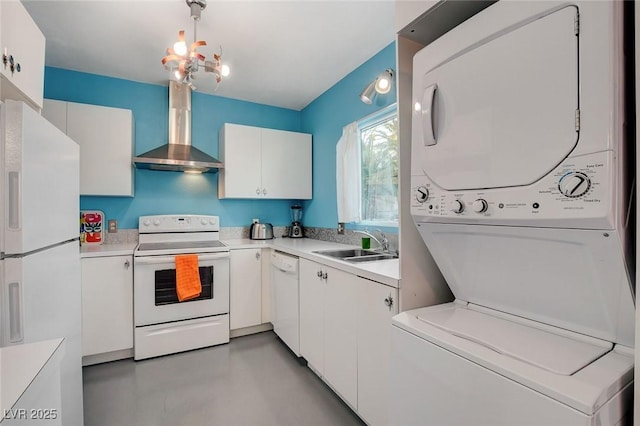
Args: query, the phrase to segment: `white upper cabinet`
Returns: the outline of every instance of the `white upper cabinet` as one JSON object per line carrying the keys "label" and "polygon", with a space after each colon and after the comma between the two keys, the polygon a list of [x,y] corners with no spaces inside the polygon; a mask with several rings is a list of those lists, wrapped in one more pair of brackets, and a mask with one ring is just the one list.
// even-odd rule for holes
{"label": "white upper cabinet", "polygon": [[45,54],[45,38],[23,5],[20,1],[0,1],[0,43],[2,60],[0,67],[1,98],[26,101],[37,110],[42,109],[43,97]]}
{"label": "white upper cabinet", "polygon": [[312,143],[310,134],[301,133],[230,124],[226,123],[220,131],[220,160],[224,162],[224,168],[220,170],[219,185],[219,198],[308,199],[312,199]]}
{"label": "white upper cabinet", "polygon": [[133,136],[134,132],[133,115],[131,110],[45,99],[42,115],[80,145],[80,195],[115,196],[134,196],[134,171],[131,161],[133,153]]}

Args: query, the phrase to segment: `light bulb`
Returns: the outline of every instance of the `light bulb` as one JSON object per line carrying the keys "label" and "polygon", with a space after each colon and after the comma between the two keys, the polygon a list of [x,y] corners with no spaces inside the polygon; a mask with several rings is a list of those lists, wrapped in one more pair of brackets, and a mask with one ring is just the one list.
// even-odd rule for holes
{"label": "light bulb", "polygon": [[183,56],[187,53],[187,47],[185,42],[183,41],[179,41],[175,43],[173,48],[175,53],[178,55]]}
{"label": "light bulb", "polygon": [[182,75],[180,71],[178,70],[176,70],[174,74],[176,79],[179,81],[182,80]]}
{"label": "light bulb", "polygon": [[385,94],[389,92],[391,88],[391,83],[393,76],[392,70],[386,70],[377,77],[375,84],[375,90],[381,94]]}
{"label": "light bulb", "polygon": [[230,74],[230,69],[228,65],[224,64],[221,67],[221,75],[224,77],[228,77]]}

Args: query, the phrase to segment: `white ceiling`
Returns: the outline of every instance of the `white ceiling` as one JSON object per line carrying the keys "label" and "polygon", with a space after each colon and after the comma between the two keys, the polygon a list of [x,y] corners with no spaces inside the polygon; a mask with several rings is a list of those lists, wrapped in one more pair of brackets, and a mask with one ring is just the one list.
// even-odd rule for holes
{"label": "white ceiling", "polygon": [[[279,1],[209,0],[198,26],[198,39],[205,39],[209,45],[198,50],[209,58],[223,45],[223,61],[231,66],[231,76],[223,81],[217,90],[216,95],[298,110],[303,108],[338,81],[394,40],[394,4],[392,0],[374,1],[357,0],[341,1],[317,1],[301,0]],[[160,63],[166,48],[176,42],[178,30],[185,29],[188,43],[193,39],[193,25],[189,9],[184,0],[23,0],[27,9],[47,39],[46,64],[50,66],[150,83],[167,85],[170,76]],[[213,74],[203,74],[195,83],[198,92],[213,93],[215,85]]]}

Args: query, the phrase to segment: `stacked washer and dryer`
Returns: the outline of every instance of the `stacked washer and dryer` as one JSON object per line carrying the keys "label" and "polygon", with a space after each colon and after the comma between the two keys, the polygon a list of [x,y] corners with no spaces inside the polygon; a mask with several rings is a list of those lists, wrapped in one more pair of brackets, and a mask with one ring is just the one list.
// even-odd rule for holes
{"label": "stacked washer and dryer", "polygon": [[421,235],[455,295],[455,302],[404,312],[393,318],[392,349],[391,423],[402,425],[617,425],[631,419],[634,355],[634,288],[628,223],[631,190],[624,133],[623,2],[505,2],[499,1],[416,53],[413,72],[412,174],[412,214]]}

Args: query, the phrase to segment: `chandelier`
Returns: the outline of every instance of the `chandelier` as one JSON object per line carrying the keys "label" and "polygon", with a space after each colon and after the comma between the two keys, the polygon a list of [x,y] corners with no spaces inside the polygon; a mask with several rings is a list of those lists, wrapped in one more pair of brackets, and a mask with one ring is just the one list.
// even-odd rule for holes
{"label": "chandelier", "polygon": [[162,59],[162,63],[166,69],[173,73],[175,79],[179,82],[188,84],[192,89],[196,89],[193,83],[197,72],[201,71],[214,73],[216,77],[216,87],[221,82],[223,77],[227,77],[230,72],[228,65],[222,63],[221,48],[219,53],[214,53],[212,60],[207,60],[205,56],[196,50],[201,46],[207,46],[206,41],[197,39],[197,23],[200,19],[202,10],[206,8],[206,0],[186,0],[186,4],[190,7],[191,15],[194,22],[193,42],[188,49],[184,30],[180,30],[178,36],[178,41],[171,47],[167,48],[166,55]]}

